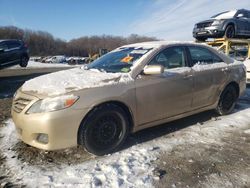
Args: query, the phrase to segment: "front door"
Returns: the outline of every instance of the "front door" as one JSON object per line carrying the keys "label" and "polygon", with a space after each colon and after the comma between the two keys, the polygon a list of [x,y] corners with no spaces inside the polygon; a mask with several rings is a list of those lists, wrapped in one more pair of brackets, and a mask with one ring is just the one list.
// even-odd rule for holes
{"label": "front door", "polygon": [[192,74],[192,70],[187,64],[186,52],[184,47],[178,47],[169,47],[165,49],[155,56],[148,64],[151,65],[160,65],[164,66],[165,70],[163,74],[159,75],[139,75],[136,81],[136,90],[137,112],[137,116],[138,124],[140,125],[180,114],[190,110],[192,102],[193,79]]}

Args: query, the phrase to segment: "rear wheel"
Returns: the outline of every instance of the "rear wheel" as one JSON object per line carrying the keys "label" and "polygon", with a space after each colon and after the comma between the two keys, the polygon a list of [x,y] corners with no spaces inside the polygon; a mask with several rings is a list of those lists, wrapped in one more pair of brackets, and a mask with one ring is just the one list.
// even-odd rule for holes
{"label": "rear wheel", "polygon": [[216,109],[217,113],[221,115],[225,115],[230,113],[232,112],[234,108],[238,97],[237,90],[234,85],[228,85],[224,90],[221,95],[220,98],[218,105]]}
{"label": "rear wheel", "polygon": [[20,62],[20,66],[23,67],[27,67],[28,63],[28,59],[29,60],[27,56],[22,56]]}
{"label": "rear wheel", "polygon": [[228,25],[226,28],[224,36],[226,38],[234,38],[235,36],[235,30],[233,25]]}
{"label": "rear wheel", "polygon": [[95,109],[88,115],[86,119],[81,125],[78,132],[78,143],[84,146],[87,151],[96,155],[103,155],[111,153],[117,150],[123,143],[127,136],[129,131],[128,127],[129,123],[127,116],[124,110],[120,107],[116,105],[112,104],[106,104]]}

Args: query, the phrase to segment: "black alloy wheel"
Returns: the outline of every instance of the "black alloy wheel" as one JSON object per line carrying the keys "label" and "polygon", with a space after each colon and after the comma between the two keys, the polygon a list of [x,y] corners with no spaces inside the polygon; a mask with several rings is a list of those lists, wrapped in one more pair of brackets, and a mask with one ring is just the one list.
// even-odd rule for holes
{"label": "black alloy wheel", "polygon": [[228,114],[232,112],[236,103],[238,97],[236,88],[232,85],[228,85],[224,90],[221,95],[220,98],[216,111],[221,115],[225,115]]}
{"label": "black alloy wheel", "polygon": [[129,128],[129,123],[126,112],[120,107],[116,105],[112,104],[106,104],[93,110],[87,117],[85,121],[81,125],[78,132],[78,143],[84,146],[87,151],[96,155],[103,155],[111,153],[117,150],[123,143],[127,136],[129,131],[128,126]]}

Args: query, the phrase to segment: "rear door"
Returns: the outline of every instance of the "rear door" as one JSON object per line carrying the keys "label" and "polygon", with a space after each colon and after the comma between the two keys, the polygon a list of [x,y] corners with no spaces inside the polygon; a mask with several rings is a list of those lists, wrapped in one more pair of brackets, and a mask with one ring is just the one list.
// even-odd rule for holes
{"label": "rear door", "polygon": [[188,46],[190,57],[192,63],[192,67],[194,79],[194,94],[192,106],[194,110],[195,109],[210,105],[211,105],[216,101],[216,97],[220,94],[218,94],[220,86],[226,82],[228,75],[228,70],[229,72],[228,66],[225,62],[214,53],[205,47],[197,46]]}
{"label": "rear door", "polygon": [[163,50],[154,57],[148,64],[151,65],[160,65],[164,66],[165,70],[163,74],[159,75],[140,75],[136,80],[136,90],[137,112],[138,121],[137,123],[141,125],[147,123],[162,119],[180,114],[190,110],[192,101],[192,95],[193,83],[192,72],[191,68],[187,64],[187,60],[185,48],[181,46],[176,46],[174,47],[169,47]]}
{"label": "rear door", "polygon": [[[247,11],[241,10],[237,12],[236,17],[237,35],[238,34],[243,35],[248,35],[249,26],[248,23],[249,25],[248,19],[248,15]],[[238,17],[239,15],[243,15],[239,17]]]}

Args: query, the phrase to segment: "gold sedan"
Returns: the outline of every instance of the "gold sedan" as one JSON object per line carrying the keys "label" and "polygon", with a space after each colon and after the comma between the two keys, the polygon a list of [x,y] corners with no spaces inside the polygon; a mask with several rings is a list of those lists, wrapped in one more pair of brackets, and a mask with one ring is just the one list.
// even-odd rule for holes
{"label": "gold sedan", "polygon": [[190,43],[161,42],[157,41],[129,45],[118,48],[96,60],[89,65],[77,68],[45,75],[29,80],[17,91],[13,101],[12,110],[12,116],[18,133],[23,142],[35,147],[46,150],[56,150],[81,145],[88,151],[97,155],[103,155],[116,151],[123,143],[129,134],[147,128],[207,110],[214,109],[221,115],[231,113],[239,96],[244,92],[246,85],[246,75],[244,65],[235,61],[211,48],[205,45]]}

